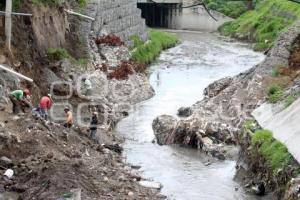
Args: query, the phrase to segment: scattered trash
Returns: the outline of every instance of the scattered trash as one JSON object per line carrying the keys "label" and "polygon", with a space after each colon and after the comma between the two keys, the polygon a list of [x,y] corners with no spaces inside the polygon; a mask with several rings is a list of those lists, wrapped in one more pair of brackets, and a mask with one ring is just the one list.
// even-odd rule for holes
{"label": "scattered trash", "polygon": [[8,178],[9,179],[11,179],[13,177],[14,173],[15,172],[11,169],[7,169],[4,174],[4,176]]}
{"label": "scattered trash", "polygon": [[162,187],[161,183],[148,181],[139,181],[139,184],[144,187],[148,188],[157,189],[161,189]]}
{"label": "scattered trash", "polygon": [[85,153],[87,157],[88,156],[89,158],[90,155],[87,149],[85,149]]}

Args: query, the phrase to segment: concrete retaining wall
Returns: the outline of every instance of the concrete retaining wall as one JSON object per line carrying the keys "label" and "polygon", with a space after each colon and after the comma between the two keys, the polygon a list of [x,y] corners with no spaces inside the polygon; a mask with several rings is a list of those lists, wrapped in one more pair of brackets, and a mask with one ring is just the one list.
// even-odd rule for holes
{"label": "concrete retaining wall", "polygon": [[280,112],[277,111],[276,106],[269,104],[264,104],[254,111],[253,114],[255,118],[259,123],[263,127],[272,131],[275,138],[285,144],[289,151],[300,164],[300,147],[299,149],[300,143],[300,99],[296,100],[291,106],[285,109]]}
{"label": "concrete retaining wall", "polygon": [[141,11],[137,8],[137,4],[136,0],[90,0],[84,13],[96,19],[94,22],[89,21],[83,22],[83,34],[87,40],[92,31],[93,35],[97,36],[108,33],[113,33],[121,38],[125,42],[129,40],[130,36],[135,35],[139,35],[142,39],[146,40],[147,37],[146,30],[145,20],[141,18]]}

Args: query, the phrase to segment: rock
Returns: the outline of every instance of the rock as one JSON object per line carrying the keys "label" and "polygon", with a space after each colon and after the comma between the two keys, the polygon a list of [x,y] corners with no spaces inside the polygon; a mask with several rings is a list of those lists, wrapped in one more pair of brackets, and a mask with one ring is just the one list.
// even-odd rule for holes
{"label": "rock", "polygon": [[118,180],[121,181],[125,181],[126,180],[124,175],[122,175],[118,177]]}
{"label": "rock", "polygon": [[130,191],[129,193],[128,191],[128,196],[134,196],[134,193]]}
{"label": "rock", "polygon": [[103,180],[104,182],[108,182],[109,181],[108,177],[104,177]]}
{"label": "rock", "polygon": [[2,194],[0,194],[0,199],[3,200],[1,199],[6,200],[19,200],[20,198],[20,194],[13,192],[5,192]]}
{"label": "rock", "polygon": [[202,138],[202,141],[205,146],[210,146],[214,143],[213,142],[209,137],[206,137]]}
{"label": "rock", "polygon": [[78,168],[79,168],[84,165],[83,160],[79,160],[72,164],[73,167]]}
{"label": "rock", "polygon": [[215,157],[219,159],[220,160],[225,160],[226,158],[224,154],[220,153],[218,153],[218,155],[217,153]]}
{"label": "rock", "polygon": [[123,146],[122,148],[119,144],[103,144],[105,145],[101,145],[106,149],[108,149],[117,153],[121,154],[123,150]]}
{"label": "rock", "polygon": [[164,115],[160,116],[153,120],[152,127],[154,131],[154,133],[157,139],[157,143],[160,145],[163,145],[168,143],[168,138],[172,132],[173,132],[176,125],[176,119],[172,116],[166,115]]}
{"label": "rock", "polygon": [[161,184],[157,182],[145,181],[139,181],[139,184],[144,187],[148,188],[157,189],[161,189],[162,187],[162,185]]}
{"label": "rock", "polygon": [[12,118],[15,122],[16,121],[20,119],[20,117],[16,115],[17,116],[13,116]]}
{"label": "rock", "polygon": [[13,164],[12,160],[4,156],[3,155],[0,159],[0,166],[2,166],[6,168],[8,167],[12,167],[13,165]]}
{"label": "rock", "polygon": [[251,191],[255,194],[259,196],[261,196],[265,195],[265,184],[262,182],[259,183],[251,188]]}
{"label": "rock", "polygon": [[137,169],[137,170],[141,168],[141,166],[135,165],[134,165],[129,166],[133,169]]}
{"label": "rock", "polygon": [[52,159],[54,156],[55,155],[51,152],[52,153],[48,153],[47,156],[48,159]]}
{"label": "rock", "polygon": [[181,117],[189,117],[192,113],[192,111],[190,107],[181,107],[178,111],[177,115]]}
{"label": "rock", "polygon": [[230,85],[233,79],[234,78],[228,77],[226,77],[224,78],[214,82],[207,87],[204,91],[204,95],[209,97],[210,98],[217,96],[219,93]]}
{"label": "rock", "polygon": [[215,157],[220,160],[225,160],[226,159],[225,155],[221,153],[215,149],[213,149],[212,151],[211,149],[211,154],[214,158]]}

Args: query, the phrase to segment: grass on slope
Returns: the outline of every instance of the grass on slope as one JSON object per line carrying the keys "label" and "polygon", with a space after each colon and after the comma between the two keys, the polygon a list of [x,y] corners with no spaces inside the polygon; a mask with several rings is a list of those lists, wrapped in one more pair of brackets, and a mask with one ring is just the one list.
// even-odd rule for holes
{"label": "grass on slope", "polygon": [[176,35],[171,33],[161,31],[152,29],[151,28],[148,32],[149,36],[149,40],[145,42],[141,41],[141,39],[137,36],[133,36],[131,39],[133,40],[134,44],[131,48],[130,46],[131,52],[131,59],[135,61],[144,64],[148,64],[152,62],[159,54],[162,50],[175,46],[179,41]]}
{"label": "grass on slope", "polygon": [[215,10],[222,13],[227,16],[234,18],[236,18],[243,14],[243,13],[247,11],[247,7],[245,3],[246,2],[241,1],[223,0],[204,0],[203,2],[206,4],[209,9]]}
{"label": "grass on slope", "polygon": [[300,17],[300,4],[286,0],[261,0],[257,5],[255,9],[247,12],[232,22],[228,22],[221,26],[219,30],[222,34],[250,41],[255,43],[254,49],[259,50],[264,50],[272,46],[274,41],[280,32],[290,25]]}
{"label": "grass on slope", "polygon": [[259,149],[258,150],[260,154],[264,157],[268,166],[274,172],[287,166],[292,162],[292,157],[288,150],[282,143],[275,139],[274,139],[271,131],[262,129],[258,129],[260,130],[255,131],[251,138],[251,145],[254,146],[259,145]]}

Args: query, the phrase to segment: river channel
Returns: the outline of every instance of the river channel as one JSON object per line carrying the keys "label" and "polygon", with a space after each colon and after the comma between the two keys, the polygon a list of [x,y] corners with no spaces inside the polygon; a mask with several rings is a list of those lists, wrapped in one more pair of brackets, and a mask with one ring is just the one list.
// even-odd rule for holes
{"label": "river channel", "polygon": [[162,53],[155,63],[150,66],[149,71],[149,80],[156,93],[154,97],[135,106],[129,116],[118,123],[116,130],[118,134],[128,138],[124,144],[126,161],[132,164],[141,166],[141,171],[142,175],[155,181],[162,183],[163,187],[161,193],[168,196],[168,199],[185,200],[233,200],[243,199],[247,200],[258,199],[257,197],[245,193],[239,183],[234,181],[235,169],[235,160],[230,160],[214,162],[210,166],[205,166],[207,159],[202,153],[196,150],[175,146],[160,146],[151,142],[154,138],[152,127],[152,122],[155,117],[162,114],[176,115],[178,108],[185,106],[190,106],[203,98],[203,91],[206,86],[214,81],[227,76],[234,76],[250,68],[264,59],[264,55],[253,51],[244,44],[233,42],[227,42],[222,38],[214,34],[202,32],[176,32],[181,41],[179,45]]}

